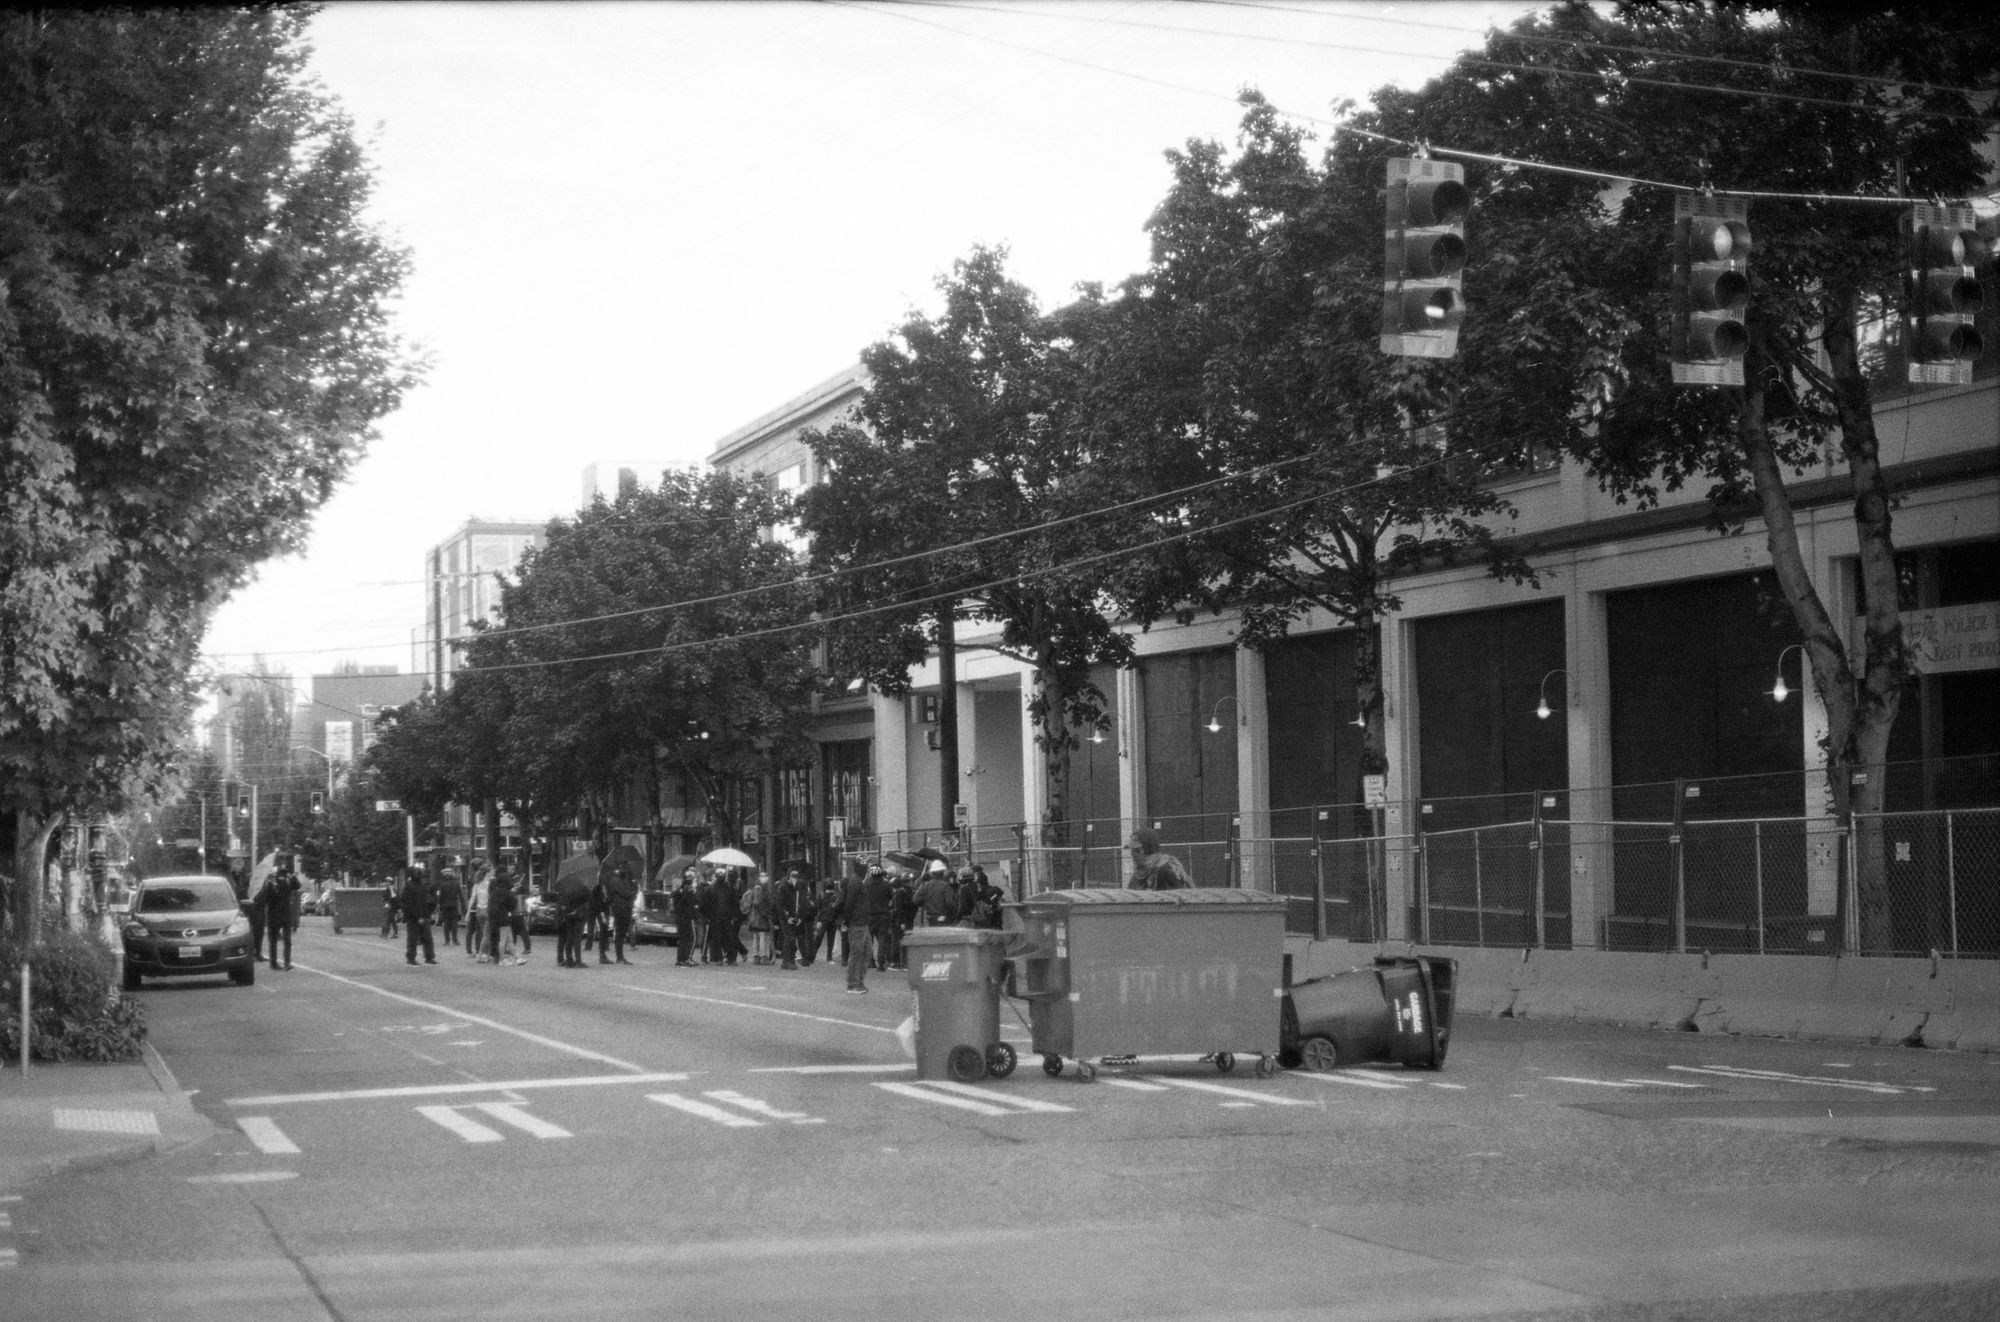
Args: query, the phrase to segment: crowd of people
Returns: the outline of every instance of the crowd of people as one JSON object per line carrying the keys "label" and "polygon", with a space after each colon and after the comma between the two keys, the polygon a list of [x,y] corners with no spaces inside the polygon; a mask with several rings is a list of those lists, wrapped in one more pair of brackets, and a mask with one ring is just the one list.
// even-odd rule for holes
{"label": "crowd of people", "polygon": [[[864,994],[866,972],[904,968],[903,937],[912,927],[953,924],[999,929],[1005,894],[977,864],[954,870],[940,860],[929,860],[921,873],[872,860],[854,860],[843,878],[814,884],[795,866],[774,881],[767,870],[689,866],[667,894],[676,929],[676,966],[693,967],[742,963],[794,970],[837,959],[847,971],[847,991]],[[456,869],[409,868],[400,881],[384,881],[382,937],[404,936],[406,963],[436,964],[439,943],[481,963],[525,965],[532,949],[531,903],[552,906],[558,967],[581,968],[593,944],[600,964],[626,964],[636,907],[644,901],[638,879],[624,863],[607,869],[592,886],[562,885],[540,897],[518,871],[474,860],[462,882]]]}

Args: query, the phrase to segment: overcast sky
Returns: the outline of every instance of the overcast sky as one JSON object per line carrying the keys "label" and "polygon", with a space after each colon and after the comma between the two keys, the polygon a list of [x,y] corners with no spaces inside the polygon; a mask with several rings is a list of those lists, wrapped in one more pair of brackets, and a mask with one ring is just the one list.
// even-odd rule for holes
{"label": "overcast sky", "polygon": [[1162,153],[1191,139],[1234,140],[1239,87],[1252,86],[1323,135],[1332,104],[1391,82],[1416,87],[1499,24],[1538,6],[1519,3],[1128,2],[1043,4],[935,3],[332,4],[314,23],[314,70],[358,123],[379,179],[372,215],[415,256],[400,323],[435,364],[315,523],[307,554],[269,564],[217,614],[206,644],[213,669],[241,670],[254,653],[302,678],[347,661],[409,668],[422,621],[423,553],[471,517],[542,520],[576,512],[585,465],[603,459],[698,464],[721,436],[842,370],[914,308],[931,309],[936,278],[977,243],[1007,245],[1012,273],[1051,307],[1081,281],[1115,282],[1146,262],[1145,220],[1169,181]]}

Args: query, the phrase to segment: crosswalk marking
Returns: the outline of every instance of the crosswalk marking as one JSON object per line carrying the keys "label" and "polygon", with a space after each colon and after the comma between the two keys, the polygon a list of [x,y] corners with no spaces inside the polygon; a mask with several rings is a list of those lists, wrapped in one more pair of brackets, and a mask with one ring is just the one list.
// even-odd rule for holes
{"label": "crosswalk marking", "polygon": [[433,1122],[456,1134],[467,1143],[488,1143],[505,1141],[503,1134],[460,1113],[456,1108],[448,1106],[428,1105],[415,1108],[417,1112]]}
{"label": "crosswalk marking", "polygon": [[1544,1080],[1595,1086],[1617,1088],[1628,1088],[1640,1085],[1629,1081],[1619,1081],[1595,1079],[1572,1076],[1543,1076]]}
{"label": "crosswalk marking", "polygon": [[1379,1090],[1404,1090],[1408,1085],[1398,1082],[1345,1071],[1336,1070],[1328,1072],[1312,1071],[1299,1072],[1298,1076],[1322,1083],[1337,1083]]}
{"label": "crosswalk marking", "polygon": [[786,1121],[796,1124],[825,1124],[824,1118],[813,1116],[807,1113],[782,1110],[763,1100],[745,1096],[729,1090],[705,1091],[704,1096],[723,1102],[762,1117],[777,1121]]}
{"label": "crosswalk marking", "polygon": [[711,1103],[674,1094],[646,1094],[649,1100],[713,1122],[728,1127],[762,1127],[763,1121],[733,1112]]}
{"label": "crosswalk marking", "polygon": [[255,1146],[266,1155],[295,1155],[301,1151],[269,1117],[249,1116],[237,1119],[239,1127]]}
{"label": "crosswalk marking", "polygon": [[1170,1090],[1163,1084],[1152,1083],[1136,1079],[1114,1078],[1104,1078],[1100,1080],[1107,1086],[1125,1088],[1130,1090],[1150,1092],[1165,1092]]}
{"label": "crosswalk marking", "polygon": [[1002,1116],[1022,1113],[1016,1110],[936,1090],[923,1083],[877,1082],[873,1087],[926,1102],[963,1109],[990,1116]]}
{"label": "crosswalk marking", "polygon": [[1682,1072],[1714,1075],[1748,1081],[1793,1083],[1889,1095],[1899,1095],[1905,1093],[1905,1088],[1884,1083],[1799,1075],[1779,1071],[1763,1070],[1732,1066],[1716,1066],[1700,1067],[1669,1065],[1667,1069]]}
{"label": "crosswalk marking", "polygon": [[1064,1113],[1074,1111],[1072,1107],[1014,1094],[1000,1093],[953,1081],[932,1081],[917,1086],[942,1090],[1025,1111],[1043,1113]]}
{"label": "crosswalk marking", "polygon": [[1172,1087],[1201,1091],[1233,1098],[1272,1105],[1297,1106],[1307,1106],[1315,1104],[1307,1100],[1195,1080],[1164,1076],[1152,1076],[1155,1081]]}
{"label": "crosswalk marking", "polygon": [[574,1137],[570,1132],[524,1110],[519,1104],[506,1102],[485,1102],[476,1104],[477,1109],[494,1118],[539,1139],[558,1139]]}

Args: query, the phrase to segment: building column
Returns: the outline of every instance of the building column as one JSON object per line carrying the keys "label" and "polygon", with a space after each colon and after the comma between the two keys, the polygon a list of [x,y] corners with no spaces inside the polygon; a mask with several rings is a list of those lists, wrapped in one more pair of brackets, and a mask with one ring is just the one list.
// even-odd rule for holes
{"label": "building column", "polygon": [[909,764],[908,753],[909,719],[907,698],[887,696],[871,691],[874,732],[872,744],[874,784],[875,829],[882,835],[909,828]]}
{"label": "building column", "polygon": [[1384,746],[1387,753],[1386,800],[1382,815],[1385,918],[1383,937],[1391,942],[1417,939],[1409,919],[1415,901],[1418,865],[1413,839],[1420,822],[1416,797],[1421,783],[1418,762],[1416,676],[1411,623],[1397,615],[1383,617],[1379,627]]}
{"label": "building column", "polygon": [[1239,886],[1248,889],[1275,891],[1275,871],[1270,824],[1270,779],[1268,709],[1265,658],[1261,652],[1238,647],[1235,657],[1236,701],[1239,717],[1235,730],[1238,783]]}
{"label": "building column", "polygon": [[1146,810],[1144,727],[1139,675],[1136,669],[1121,668],[1116,673],[1115,697],[1117,716],[1115,725],[1119,763],[1120,846],[1141,823]]}
{"label": "building column", "polygon": [[980,823],[978,786],[981,777],[980,734],[978,727],[976,691],[970,684],[957,683],[950,700],[956,703],[960,767],[955,769],[956,799],[966,806],[968,823]]}
{"label": "building column", "polygon": [[1570,847],[1566,857],[1545,858],[1545,864],[1566,863],[1570,874],[1570,944],[1575,950],[1606,947],[1604,922],[1614,910],[1615,883],[1612,826],[1610,722],[1611,677],[1609,668],[1606,596],[1579,587],[1571,570],[1565,600],[1565,691]]}

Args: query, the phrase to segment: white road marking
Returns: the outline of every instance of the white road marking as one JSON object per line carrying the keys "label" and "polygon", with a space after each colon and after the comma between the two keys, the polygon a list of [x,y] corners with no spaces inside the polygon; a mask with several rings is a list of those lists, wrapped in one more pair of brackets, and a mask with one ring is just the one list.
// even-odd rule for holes
{"label": "white road marking", "polygon": [[18,1257],[17,1250],[11,1248],[0,1248],[0,1269],[6,1269],[18,1267]]}
{"label": "white road marking", "polygon": [[854,1064],[749,1068],[746,1073],[787,1073],[803,1075],[817,1075],[859,1073],[907,1072],[915,1069],[915,1064],[906,1062],[890,1064]]}
{"label": "white road marking", "polygon": [[1163,1084],[1151,1083],[1136,1079],[1114,1078],[1102,1078],[1101,1082],[1106,1086],[1126,1088],[1131,1090],[1151,1092],[1164,1092],[1170,1090]]}
{"label": "white road marking", "polygon": [[1295,1076],[1326,1083],[1339,1083],[1380,1090],[1402,1090],[1409,1086],[1403,1083],[1366,1076],[1346,1071],[1335,1070],[1326,1072],[1312,1071],[1298,1071]]}
{"label": "white road marking", "polygon": [[959,1108],[990,1116],[1002,1116],[1023,1113],[1007,1108],[935,1091],[921,1083],[887,1082],[877,1082],[873,1086],[894,1093],[927,1102]]}
{"label": "white road marking", "polygon": [[1634,1082],[1622,1080],[1618,1081],[1594,1079],[1574,1076],[1542,1076],[1544,1080],[1616,1088],[1627,1088],[1641,1086]]}
{"label": "white road marking", "polygon": [[513,1090],[636,1084],[684,1081],[691,1076],[684,1072],[655,1072],[634,1075],[588,1076],[524,1080],[423,1085],[293,1094],[275,1094],[226,1099],[225,1105],[240,1107],[456,1094]]}
{"label": "white road marking", "polygon": [[55,1129],[69,1131],[100,1132],[158,1136],[160,1131],[156,1114],[151,1110],[129,1111],[115,1111],[55,1108],[53,1112],[53,1124]]}
{"label": "white road marking", "polygon": [[491,1143],[504,1141],[503,1134],[462,1114],[452,1106],[421,1106],[416,1108],[417,1112],[433,1122],[456,1134],[468,1143]]}
{"label": "white road marking", "polygon": [[484,1102],[474,1104],[478,1110],[537,1139],[560,1139],[574,1137],[571,1133],[554,1124],[527,1112],[518,1103],[506,1102]]}
{"label": "white road marking", "polygon": [[0,1212],[0,1230],[10,1230],[12,1227],[11,1217],[10,1213]]}
{"label": "white road marking", "polygon": [[761,1127],[764,1122],[744,1115],[740,1115],[709,1103],[673,1094],[648,1094],[649,1100],[728,1127]]}
{"label": "white road marking", "polygon": [[1075,1108],[1023,1096],[1001,1093],[954,1081],[931,1081],[917,1086],[931,1088],[976,1098],[1030,1112],[1047,1113],[1071,1113]]}
{"label": "white road marking", "polygon": [[620,984],[621,989],[657,996],[747,1010],[894,1035],[896,1028],[791,1010],[755,1003],[749,1003],[668,991],[657,988],[626,984]]}
{"label": "white road marking", "polygon": [[1710,1087],[1710,1085],[1680,1081],[1628,1077],[1625,1082],[1638,1085],[1700,1090]]}
{"label": "white road marking", "polygon": [[1226,1101],[1218,1104],[1221,1109],[1255,1109],[1256,1103],[1241,1101]]}
{"label": "white road marking", "polygon": [[636,1074],[649,1073],[643,1067],[599,1052],[515,1028],[495,1020],[463,1012],[454,1008],[389,991],[362,981],[308,966],[301,965],[295,967],[324,978],[406,1004],[502,1032],[529,1042]]}
{"label": "white road marking", "polygon": [[186,1182],[200,1184],[244,1184],[282,1181],[299,1178],[296,1171],[256,1171],[230,1173],[190,1177]]}
{"label": "white road marking", "polygon": [[1466,1085],[1448,1082],[1430,1080],[1426,1081],[1428,1085],[1437,1088],[1451,1090],[1468,1090]]}
{"label": "white road marking", "polygon": [[301,1151],[269,1117],[255,1116],[245,1116],[238,1119],[238,1126],[259,1150],[268,1155],[295,1155]]}
{"label": "white road marking", "polygon": [[1669,1064],[1669,1070],[1714,1075],[1748,1081],[1795,1083],[1888,1095],[1900,1095],[1906,1091],[1903,1087],[1888,1084],[1800,1075],[1777,1071],[1758,1070],[1731,1066],[1694,1067]]}
{"label": "white road marking", "polygon": [[727,1090],[705,1091],[704,1096],[726,1103],[770,1120],[791,1122],[797,1124],[825,1124],[824,1118],[812,1116],[808,1113],[785,1111],[777,1108],[768,1102]]}
{"label": "white road marking", "polygon": [[[1168,1076],[1153,1076],[1154,1081],[1173,1087],[1196,1090],[1263,1104],[1289,1106],[1310,1106],[1316,1103],[1301,1099],[1288,1097],[1272,1093],[1263,1093],[1217,1084]],[[1393,1084],[1373,1086],[1402,1087]]]}

